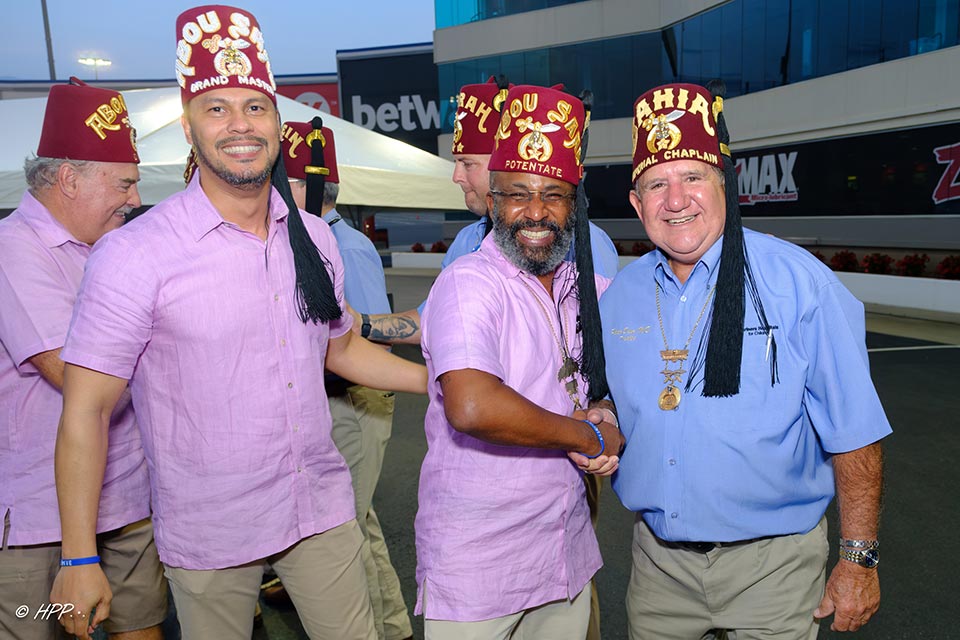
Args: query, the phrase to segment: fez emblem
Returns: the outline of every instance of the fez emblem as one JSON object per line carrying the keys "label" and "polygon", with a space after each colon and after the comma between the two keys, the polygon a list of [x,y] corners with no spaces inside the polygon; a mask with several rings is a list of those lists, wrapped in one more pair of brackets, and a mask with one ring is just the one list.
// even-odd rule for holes
{"label": "fez emblem", "polygon": [[468,115],[468,111],[461,111],[456,114],[454,125],[454,136],[453,140],[454,144],[460,141],[463,134],[463,129],[462,120]]}
{"label": "fez emblem", "polygon": [[547,162],[553,154],[553,146],[550,140],[544,134],[560,130],[561,126],[551,123],[545,125],[539,122],[533,122],[531,117],[516,121],[517,127],[520,132],[530,131],[518,141],[518,155],[525,160],[541,162]]}
{"label": "fez emblem", "polygon": [[675,110],[666,115],[650,115],[642,125],[649,131],[646,142],[648,150],[652,155],[664,150],[671,150],[677,147],[682,137],[681,130],[671,122],[683,116],[685,112],[681,110]]}
{"label": "fez emblem", "polygon": [[217,50],[214,60],[214,67],[221,76],[248,76],[252,70],[252,65],[249,57],[240,50],[247,48],[251,45],[246,40],[227,38],[221,39],[218,34],[204,41],[203,45],[212,51]]}

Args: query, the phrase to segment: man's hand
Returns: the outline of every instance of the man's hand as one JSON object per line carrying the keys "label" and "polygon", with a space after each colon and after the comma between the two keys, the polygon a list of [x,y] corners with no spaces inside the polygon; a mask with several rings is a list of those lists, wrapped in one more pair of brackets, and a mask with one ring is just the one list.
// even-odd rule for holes
{"label": "man's hand", "polygon": [[608,409],[593,407],[585,412],[581,410],[575,411],[571,417],[578,420],[588,420],[596,425],[600,430],[604,440],[604,447],[603,454],[593,458],[589,458],[579,452],[568,452],[568,456],[582,472],[603,476],[608,476],[617,470],[619,462],[619,454],[624,445],[624,439],[617,425],[610,420],[616,420],[612,412]]}
{"label": "man's hand", "polygon": [[869,569],[845,560],[840,560],[834,568],[827,582],[824,596],[813,615],[818,620],[834,614],[834,619],[830,628],[834,631],[856,631],[866,624],[879,607],[880,597],[879,576],[876,568]]}
{"label": "man's hand", "polygon": [[[54,603],[73,604],[75,609],[69,613],[61,615],[59,621],[67,633],[74,635],[83,640],[89,640],[95,628],[109,616],[112,592],[105,576],[99,564],[62,567],[55,579],[49,600]],[[95,616],[91,619],[90,612],[96,609]]]}
{"label": "man's hand", "polygon": [[361,336],[362,326],[362,318],[360,313],[347,303],[345,303],[345,309],[353,318],[353,323],[350,330],[357,336]]}

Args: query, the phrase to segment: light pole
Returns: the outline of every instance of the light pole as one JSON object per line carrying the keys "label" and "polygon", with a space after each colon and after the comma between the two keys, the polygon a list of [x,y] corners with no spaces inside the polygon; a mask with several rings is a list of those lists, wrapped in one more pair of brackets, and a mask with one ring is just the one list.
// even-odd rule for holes
{"label": "light pole", "polygon": [[77,62],[86,66],[91,66],[94,68],[95,78],[96,82],[98,79],[98,71],[100,67],[106,67],[112,64],[111,60],[107,59],[87,57],[77,59]]}

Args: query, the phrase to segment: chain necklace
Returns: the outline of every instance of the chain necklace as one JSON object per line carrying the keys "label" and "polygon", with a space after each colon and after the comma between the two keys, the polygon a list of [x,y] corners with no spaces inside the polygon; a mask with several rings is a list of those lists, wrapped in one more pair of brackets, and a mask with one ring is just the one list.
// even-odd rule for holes
{"label": "chain necklace", "polygon": [[[710,288],[704,304],[690,333],[682,349],[669,349],[663,323],[660,300],[660,283],[655,282],[656,305],[660,330],[665,348],[660,355],[665,364],[664,368],[661,372],[664,376],[664,382],[666,386],[660,394],[658,400],[658,405],[660,409],[665,411],[678,409],[682,395],[679,388],[683,375],[687,371],[682,367],[689,354],[688,348],[699,324],[703,317],[712,297],[715,286]],[[670,369],[671,363],[677,363],[677,369]]]}
{"label": "chain necklace", "polygon": [[565,341],[560,337],[563,333],[562,319],[558,307],[557,316],[560,326],[560,335],[556,330],[552,321],[551,315],[535,291],[521,275],[519,279],[531,293],[538,304],[550,328],[551,332],[560,352],[562,364],[557,373],[558,382],[565,382],[565,389],[572,401],[576,410],[583,409],[579,397],[579,391],[576,376],[579,370],[579,366],[569,353]]}

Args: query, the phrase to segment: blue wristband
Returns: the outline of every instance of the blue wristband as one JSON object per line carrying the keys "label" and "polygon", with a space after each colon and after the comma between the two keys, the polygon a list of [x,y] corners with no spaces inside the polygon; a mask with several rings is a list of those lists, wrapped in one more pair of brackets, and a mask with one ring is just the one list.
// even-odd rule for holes
{"label": "blue wristband", "polygon": [[594,459],[602,455],[605,449],[605,442],[601,432],[597,425],[588,420],[582,420],[582,422],[586,423],[592,428],[598,440],[601,447],[600,451],[595,455],[591,456],[586,454],[580,454],[589,459]]}
{"label": "blue wristband", "polygon": [[83,565],[96,564],[100,562],[100,558],[99,555],[95,555],[87,557],[71,559],[60,559],[60,566],[63,567],[76,566]]}

